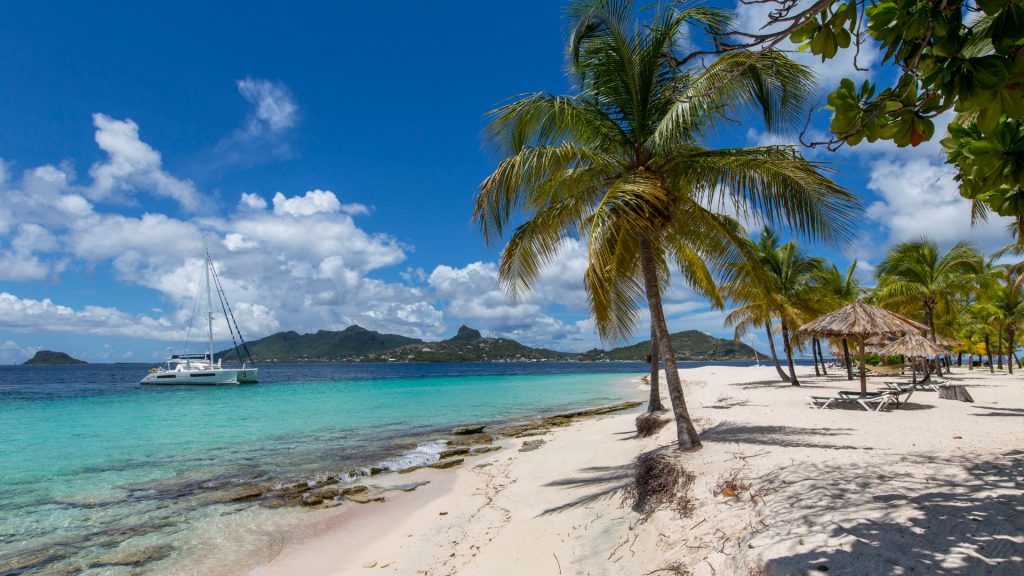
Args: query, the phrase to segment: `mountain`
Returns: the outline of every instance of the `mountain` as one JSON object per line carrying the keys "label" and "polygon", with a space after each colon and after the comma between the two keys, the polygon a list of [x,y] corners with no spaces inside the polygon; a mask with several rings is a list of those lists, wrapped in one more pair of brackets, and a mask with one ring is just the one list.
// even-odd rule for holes
{"label": "mountain", "polygon": [[26,365],[80,365],[87,364],[87,362],[74,358],[65,353],[52,351],[40,350],[32,358],[23,363]]}
{"label": "mountain", "polygon": [[501,338],[486,338],[477,330],[462,325],[454,337],[438,342],[407,345],[387,353],[388,358],[403,361],[430,362],[446,362],[538,360],[566,360],[576,358],[576,354],[552,351],[547,349],[529,347],[513,340]]}
{"label": "mountain", "polygon": [[[354,359],[395,349],[403,346],[422,342],[422,340],[391,334],[384,334],[368,330],[357,325],[353,325],[341,331],[319,331],[315,333],[301,335],[293,331],[278,333],[247,343],[250,352],[255,361],[260,362],[333,362]],[[238,360],[234,348],[219,352],[215,356],[226,362]]]}
{"label": "mountain", "polygon": [[[293,331],[277,333],[247,344],[255,362],[333,362],[350,361],[373,362],[399,361],[406,362],[443,362],[577,360],[587,361],[610,360],[632,360],[643,361],[649,352],[649,341],[608,351],[595,349],[582,354],[562,352],[528,346],[511,339],[484,337],[480,331],[463,325],[453,337],[439,342],[430,342],[393,334],[383,334],[354,325],[340,331],[323,331],[301,335]],[[671,334],[673,347],[679,360],[745,360],[754,358],[754,350],[745,344],[713,337],[698,331],[692,330]],[[238,361],[233,348],[215,354],[226,362]]]}
{"label": "mountain", "polygon": [[[710,360],[752,360],[756,357],[754,349],[747,345],[730,339],[717,338],[696,330],[690,330],[670,334],[671,343],[677,360],[705,361]],[[597,349],[582,353],[581,360],[627,360],[644,361],[650,351],[650,339],[636,344],[606,351]]]}

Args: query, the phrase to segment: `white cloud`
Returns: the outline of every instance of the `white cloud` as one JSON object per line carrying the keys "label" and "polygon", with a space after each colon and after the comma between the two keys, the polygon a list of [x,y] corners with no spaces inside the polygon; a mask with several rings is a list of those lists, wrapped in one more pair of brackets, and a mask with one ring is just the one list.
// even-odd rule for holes
{"label": "white cloud", "polygon": [[11,340],[7,340],[2,344],[0,344],[0,364],[22,363],[33,355],[42,348],[36,347],[23,347]]}
{"label": "white cloud", "polygon": [[238,205],[240,209],[254,210],[255,211],[264,210],[268,207],[266,200],[256,194],[250,193],[242,193],[240,201]]}
{"label": "white cloud", "polygon": [[254,137],[263,135],[267,133],[278,133],[293,127],[297,123],[298,109],[288,88],[282,83],[247,77],[236,82],[239,92],[254,108],[245,130],[242,134],[246,137]]}
{"label": "white cloud", "polygon": [[0,292],[0,329],[18,332],[72,333],[102,335],[117,335],[141,338],[167,340],[181,340],[184,336],[184,330],[163,318],[154,318],[141,315],[133,315],[111,308],[95,306],[87,306],[79,310],[53,303],[50,299],[23,299],[7,292]]}
{"label": "white cloud", "polygon": [[200,204],[200,197],[191,181],[178,179],[163,170],[161,154],[139,138],[139,127],[132,119],[117,120],[101,113],[93,114],[93,121],[96,128],[95,140],[99,147],[109,155],[107,160],[93,165],[89,170],[94,182],[86,191],[93,200],[104,200],[119,192],[129,193],[141,190],[177,200],[186,210],[197,210]]}
{"label": "white cloud", "polygon": [[960,240],[970,239],[978,242],[985,251],[991,251],[1009,243],[1011,238],[1004,228],[1009,219],[992,216],[988,222],[973,228],[970,223],[970,202],[960,196],[954,177],[956,171],[952,165],[939,164],[919,157],[903,162],[885,159],[872,163],[868,187],[881,198],[867,207],[867,217],[886,227],[889,242],[897,242],[920,236],[929,236],[945,248]]}
{"label": "white cloud", "polygon": [[307,216],[320,213],[335,213],[341,211],[341,205],[336,196],[331,191],[316,190],[308,191],[304,196],[287,198],[279,191],[273,198],[273,213],[280,215]]}

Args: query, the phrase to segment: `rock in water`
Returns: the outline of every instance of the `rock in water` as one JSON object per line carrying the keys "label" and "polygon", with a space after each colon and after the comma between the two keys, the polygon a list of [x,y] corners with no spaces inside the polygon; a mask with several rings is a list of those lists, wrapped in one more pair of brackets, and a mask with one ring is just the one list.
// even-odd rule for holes
{"label": "rock in water", "polygon": [[452,434],[459,435],[464,435],[477,434],[483,432],[487,425],[476,425],[474,426],[459,427],[452,430]]}

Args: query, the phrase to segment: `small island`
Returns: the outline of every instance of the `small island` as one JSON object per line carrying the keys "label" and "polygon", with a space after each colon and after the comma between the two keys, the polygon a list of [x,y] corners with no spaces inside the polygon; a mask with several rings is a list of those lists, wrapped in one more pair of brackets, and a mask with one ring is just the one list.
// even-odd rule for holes
{"label": "small island", "polygon": [[88,363],[72,357],[65,353],[53,351],[42,350],[37,352],[32,358],[26,361],[23,365],[83,365]]}

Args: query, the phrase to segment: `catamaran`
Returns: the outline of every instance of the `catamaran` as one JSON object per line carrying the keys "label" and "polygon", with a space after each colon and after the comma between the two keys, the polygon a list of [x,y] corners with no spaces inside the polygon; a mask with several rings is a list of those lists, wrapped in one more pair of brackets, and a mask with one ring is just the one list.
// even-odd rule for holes
{"label": "catamaran", "polygon": [[[205,269],[204,274],[206,290],[208,341],[208,351],[200,354],[173,354],[166,361],[165,366],[154,368],[141,380],[140,384],[181,385],[229,385],[247,383],[256,383],[258,379],[258,369],[252,366],[252,357],[237,325],[211,258],[204,238]],[[237,357],[241,362],[243,350],[248,359],[240,368],[222,367],[222,358],[214,360],[213,345],[213,311],[212,286],[216,287],[221,306],[231,335]]]}

